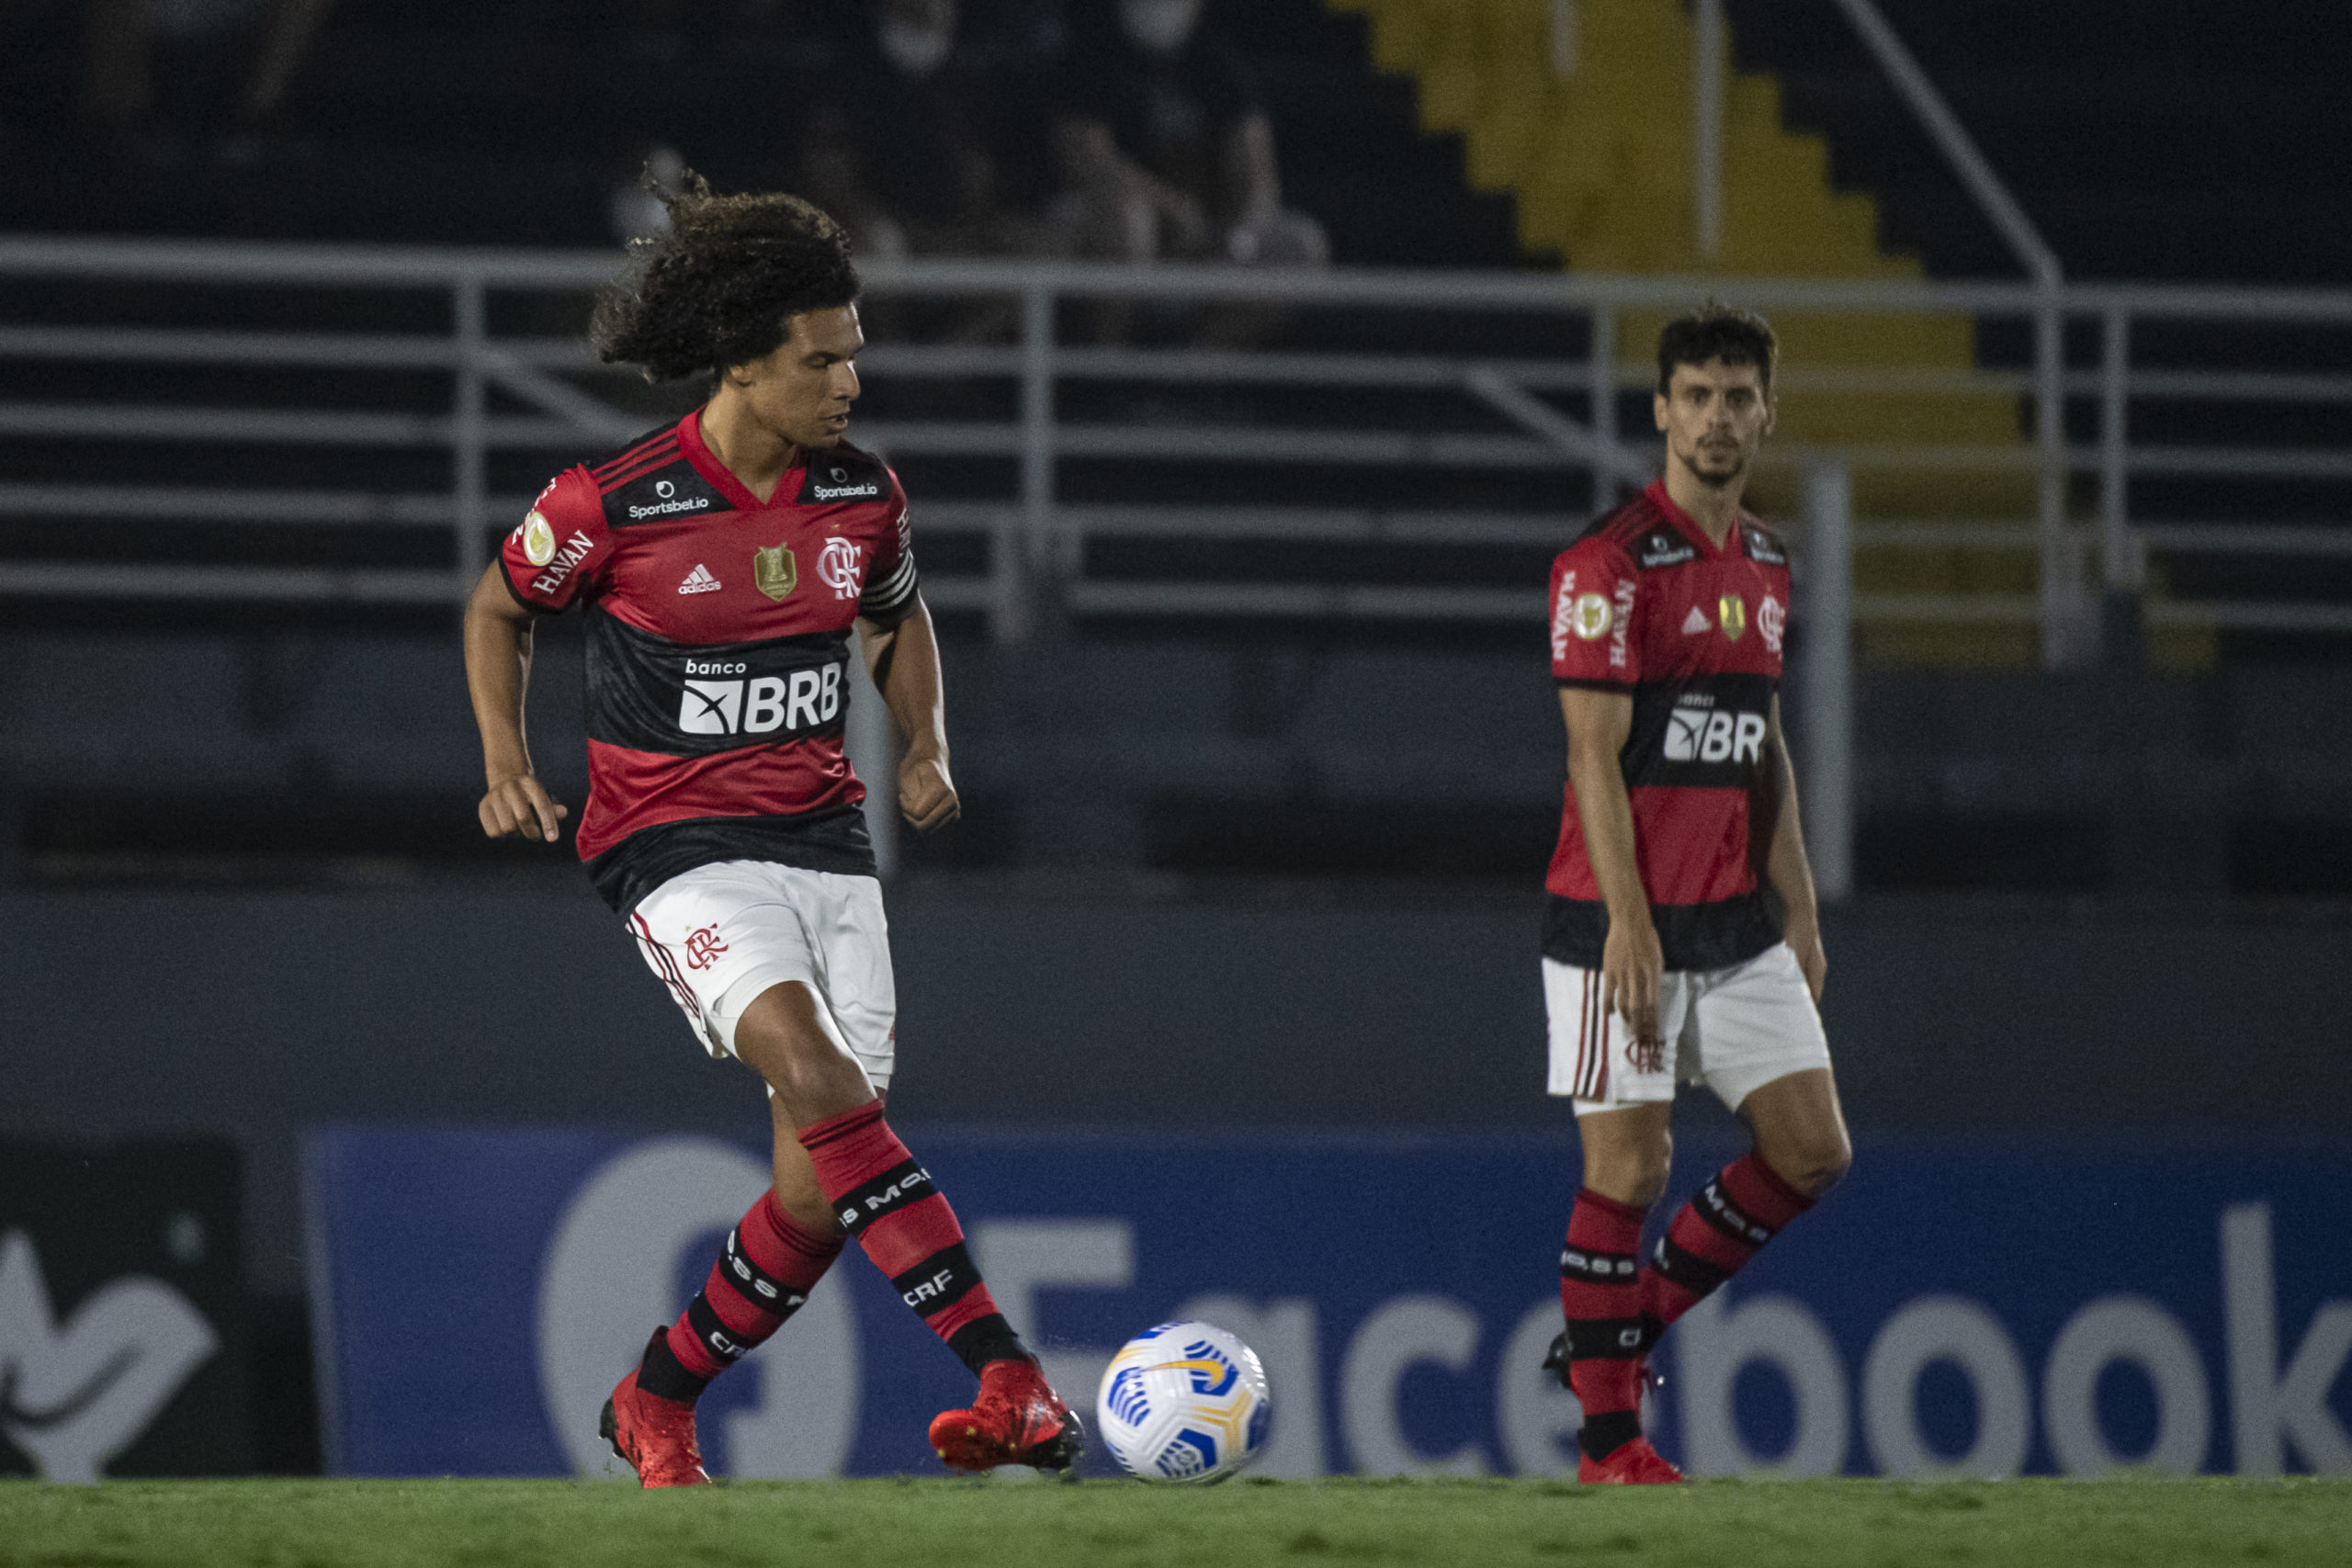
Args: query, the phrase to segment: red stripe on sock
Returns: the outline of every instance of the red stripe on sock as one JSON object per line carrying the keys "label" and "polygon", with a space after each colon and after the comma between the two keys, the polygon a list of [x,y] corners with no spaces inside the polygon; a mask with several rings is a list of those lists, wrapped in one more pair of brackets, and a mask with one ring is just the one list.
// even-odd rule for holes
{"label": "red stripe on sock", "polygon": [[694,1332],[683,1314],[667,1331],[669,1348],[679,1362],[689,1371],[705,1380],[715,1378],[726,1369],[727,1364],[714,1358]]}
{"label": "red stripe on sock", "polygon": [[1777,1231],[1811,1208],[1814,1201],[1787,1183],[1752,1151],[1724,1168],[1718,1178],[1727,1197],[1761,1224]]}
{"label": "red stripe on sock", "polygon": [[[804,1128],[799,1134],[823,1190],[834,1201],[912,1157],[886,1122],[879,1100]],[[897,1278],[935,1254],[963,1241],[965,1235],[945,1196],[935,1190],[920,1201],[873,1218],[856,1233],[859,1245],[886,1277]],[[944,1341],[970,1322],[998,1311],[984,1285],[978,1285],[924,1320]]]}
{"label": "red stripe on sock", "polygon": [[[1645,1212],[1585,1189],[1578,1190],[1566,1231],[1566,1246],[1585,1253],[1628,1257],[1637,1253]],[[1580,1357],[1570,1363],[1570,1383],[1588,1413],[1630,1410],[1637,1406],[1641,1383],[1635,1361]],[[1636,1318],[1642,1307],[1638,1276],[1629,1275],[1620,1282],[1600,1283],[1563,1270],[1560,1288],[1564,1317],[1571,1323]]]}
{"label": "red stripe on sock", "polygon": [[800,1224],[780,1206],[772,1189],[746,1213],[739,1228],[739,1240],[751,1262],[772,1276],[802,1291],[809,1290],[822,1278],[844,1246],[844,1237],[837,1233],[820,1233]]}

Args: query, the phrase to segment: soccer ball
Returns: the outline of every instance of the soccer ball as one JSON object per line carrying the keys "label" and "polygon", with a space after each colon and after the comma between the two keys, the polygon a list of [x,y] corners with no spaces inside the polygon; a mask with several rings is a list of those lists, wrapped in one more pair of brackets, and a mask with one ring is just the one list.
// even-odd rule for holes
{"label": "soccer ball", "polygon": [[1129,1473],[1146,1481],[1203,1483],[1222,1481],[1244,1469],[1263,1445],[1272,1416],[1268,1384],[1258,1356],[1237,1337],[1204,1322],[1175,1322],[1150,1328],[1129,1341],[1108,1364],[1098,1397],[1098,1427],[1107,1447]]}

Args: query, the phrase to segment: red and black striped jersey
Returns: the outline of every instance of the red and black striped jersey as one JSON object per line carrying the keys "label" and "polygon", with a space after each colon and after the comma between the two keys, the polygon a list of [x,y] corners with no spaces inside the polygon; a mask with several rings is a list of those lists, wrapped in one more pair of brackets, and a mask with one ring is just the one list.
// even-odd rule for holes
{"label": "red and black striped jersey", "polygon": [[521,604],[546,613],[582,604],[587,619],[586,694],[591,794],[577,828],[578,850],[601,894],[624,911],[662,882],[700,864],[736,859],[769,860],[815,870],[871,874],[875,863],[859,807],[865,795],[842,748],[853,625],[860,615],[892,615],[918,592],[903,490],[881,460],[849,445],[807,450],[763,503],[713,456],[700,435],[698,412],[633,444],[606,464],[570,468],[548,485],[501,548],[506,583]]}
{"label": "red and black striped jersey", "polygon": [[[1782,914],[1777,896],[1758,874],[1767,846],[1752,840],[1770,708],[1781,675],[1791,590],[1786,554],[1777,537],[1746,513],[1720,547],[1671,500],[1660,480],[1592,526],[1555,561],[1551,581],[1551,656],[1557,683],[1630,694],[1633,725],[1620,760],[1632,809],[1639,867],[1669,970],[1713,970],[1742,962],[1780,941]],[[1546,954],[1565,963],[1598,967],[1608,926],[1571,784],[1566,789],[1559,837],[1547,878]]]}

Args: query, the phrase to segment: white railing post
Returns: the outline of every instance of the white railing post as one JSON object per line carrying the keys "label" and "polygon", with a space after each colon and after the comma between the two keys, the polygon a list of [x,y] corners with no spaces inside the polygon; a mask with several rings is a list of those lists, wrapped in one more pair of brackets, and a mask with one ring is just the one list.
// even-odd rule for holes
{"label": "white railing post", "polygon": [[1723,0],[1695,0],[1693,78],[1694,225],[1697,254],[1703,264],[1712,265],[1719,258],[1722,245],[1725,45]]}
{"label": "white railing post", "polygon": [[1596,517],[1614,509],[1619,492],[1619,479],[1607,457],[1617,449],[1616,317],[1612,306],[1597,302],[1591,309],[1588,373],[1591,426],[1596,453],[1593,468],[1593,510]]}
{"label": "white railing post", "polygon": [[1808,464],[1805,484],[1806,533],[1803,679],[1803,818],[1818,895],[1825,903],[1841,900],[1852,892],[1855,834],[1851,639],[1851,491],[1849,468],[1841,457],[1822,457]]}
{"label": "white railing post", "polygon": [[2128,450],[2129,430],[2130,316],[2124,306],[2110,306],[2104,315],[2100,392],[2100,462],[2102,582],[2109,596],[2135,596],[2143,590],[2143,565],[2130,523]]}
{"label": "white railing post", "polygon": [[1023,525],[1019,549],[1004,548],[1009,540],[1001,532],[991,544],[996,637],[1001,641],[1022,641],[1034,630],[1039,607],[1035,602],[1040,582],[1050,580],[1056,554],[1055,467],[1055,293],[1047,284],[1032,282],[1022,293],[1021,446],[1020,493]]}
{"label": "white railing post", "polygon": [[453,559],[459,600],[462,604],[483,571],[488,558],[483,536],[487,523],[486,468],[485,287],[480,276],[467,272],[455,282],[453,301],[457,355],[452,428]]}
{"label": "white railing post", "polygon": [[2037,536],[2040,577],[2039,609],[2043,667],[2055,670],[2075,661],[2079,650],[2079,588],[2076,556],[2065,512],[2067,468],[2064,423],[2065,375],[2063,307],[2057,288],[2044,288],[2035,318],[2037,487]]}
{"label": "white railing post", "polygon": [[1551,72],[1555,78],[1565,78],[1575,73],[1577,58],[1577,11],[1576,0],[1549,0],[1549,38]]}

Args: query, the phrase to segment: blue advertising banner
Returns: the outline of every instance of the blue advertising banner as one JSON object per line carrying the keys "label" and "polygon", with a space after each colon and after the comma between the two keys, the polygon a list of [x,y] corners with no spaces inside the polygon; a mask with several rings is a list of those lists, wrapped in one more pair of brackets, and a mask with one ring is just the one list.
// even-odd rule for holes
{"label": "blue advertising banner", "polygon": [[[1662,1450],[1699,1473],[1956,1475],[2352,1470],[2352,1259],[2338,1195],[2352,1188],[2352,1148],[1979,1140],[1865,1141],[1849,1180],[1667,1337],[1650,1424]],[[957,1208],[996,1298],[1090,1416],[1102,1365],[1130,1334],[1174,1315],[1207,1318],[1238,1333],[1265,1360],[1276,1408],[1265,1473],[1553,1474],[1573,1470],[1577,1409],[1537,1368],[1559,1324],[1555,1258],[1577,1168],[1571,1145],[1546,1138],[946,1132],[910,1128],[908,1140]],[[597,1475],[616,1468],[594,1430],[607,1391],[700,1283],[720,1238],[767,1182],[765,1151],[714,1140],[589,1131],[368,1127],[315,1133],[306,1150],[311,1262],[329,1466],[345,1475]],[[970,1378],[852,1247],[797,1318],[705,1397],[701,1432],[713,1473],[764,1476],[935,1472],[923,1436],[931,1415],[968,1399]],[[1667,1213],[1735,1148],[1685,1138]]]}

